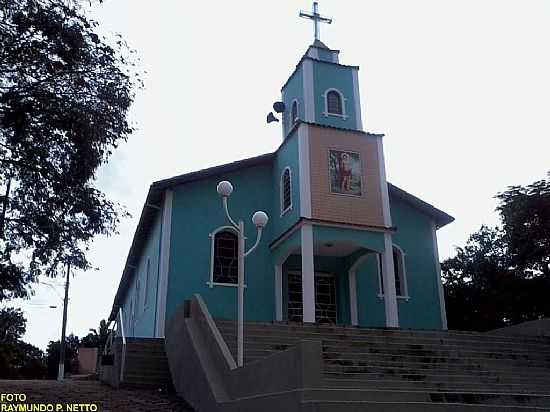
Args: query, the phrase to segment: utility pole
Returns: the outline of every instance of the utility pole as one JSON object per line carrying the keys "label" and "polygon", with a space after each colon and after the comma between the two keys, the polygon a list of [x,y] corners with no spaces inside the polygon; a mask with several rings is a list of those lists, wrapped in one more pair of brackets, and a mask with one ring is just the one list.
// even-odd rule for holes
{"label": "utility pole", "polygon": [[60,345],[60,354],[58,374],[57,380],[61,382],[64,378],[64,371],[65,349],[65,340],[67,317],[68,297],[70,274],[70,261],[67,265],[66,282],[65,286],[64,305],[63,311],[62,330]]}

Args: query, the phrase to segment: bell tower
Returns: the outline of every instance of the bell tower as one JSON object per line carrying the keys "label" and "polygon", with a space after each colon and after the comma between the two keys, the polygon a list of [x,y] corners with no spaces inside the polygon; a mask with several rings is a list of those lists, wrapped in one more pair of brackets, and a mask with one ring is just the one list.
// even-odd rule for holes
{"label": "bell tower", "polygon": [[360,106],[358,75],[359,67],[340,64],[339,59],[339,50],[330,49],[319,39],[319,23],[331,23],[332,19],[321,16],[318,12],[318,5],[315,1],[313,13],[301,12],[300,16],[314,21],[315,38],[289,78],[282,88],[282,100],[285,104],[286,109],[283,118],[283,135],[286,137],[298,120],[309,123],[313,123],[345,129],[362,131],[363,127]]}
{"label": "bell tower", "polygon": [[392,242],[392,234],[396,230],[392,224],[383,150],[383,135],[363,132],[358,76],[359,67],[340,64],[339,51],[327,47],[320,39],[320,23],[331,23],[332,19],[320,15],[315,1],[312,12],[301,12],[300,16],[314,21],[314,40],[282,88],[282,100],[284,107],[282,127],[284,141],[278,154],[276,176],[283,176],[286,169],[291,171],[296,189],[296,207],[289,212],[281,208],[281,236],[297,227],[300,231],[300,247],[304,322],[315,322],[314,256],[327,252],[322,248],[339,243],[344,248],[352,244],[352,252],[379,253],[385,290],[384,301],[387,327],[399,326],[396,295]]}

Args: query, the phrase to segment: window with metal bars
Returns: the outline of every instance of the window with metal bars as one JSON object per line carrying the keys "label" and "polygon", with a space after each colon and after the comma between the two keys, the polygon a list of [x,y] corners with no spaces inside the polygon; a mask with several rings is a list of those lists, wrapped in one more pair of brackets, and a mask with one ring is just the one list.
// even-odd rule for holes
{"label": "window with metal bars", "polygon": [[327,101],[327,113],[329,114],[343,116],[343,104],[341,95],[335,90],[332,90],[327,93],[326,99]]}
{"label": "window with metal bars", "polygon": [[215,283],[238,284],[238,238],[235,233],[228,231],[223,231],[216,233],[214,241],[213,274],[213,282]]}
{"label": "window with metal bars", "polygon": [[281,214],[286,213],[290,209],[292,205],[291,174],[290,168],[286,167],[284,170],[281,179]]}

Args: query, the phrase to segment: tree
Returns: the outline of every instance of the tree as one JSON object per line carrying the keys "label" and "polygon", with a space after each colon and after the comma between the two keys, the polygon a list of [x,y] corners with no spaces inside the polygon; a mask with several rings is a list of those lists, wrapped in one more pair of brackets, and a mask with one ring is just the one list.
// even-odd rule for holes
{"label": "tree", "polygon": [[0,300],[29,295],[29,285],[40,275],[56,276],[61,265],[68,262],[79,269],[89,269],[91,265],[85,255],[89,242],[98,234],[108,235],[114,233],[120,218],[126,214],[124,209],[110,201],[93,184],[96,171],[108,158],[120,142],[126,141],[133,130],[127,120],[127,114],[134,97],[135,88],[141,86],[133,53],[120,36],[113,42],[97,34],[97,23],[87,18],[79,1],[51,0],[0,0],[0,266]]}
{"label": "tree", "polygon": [[30,344],[23,342],[21,338],[26,329],[26,321],[20,309],[5,308],[0,310],[0,379],[42,379],[45,375],[45,365],[42,351]]}
{"label": "tree", "polygon": [[86,336],[81,339],[80,346],[85,347],[97,347],[100,353],[104,347],[106,343],[108,337],[109,331],[107,322],[104,320],[100,321],[99,329],[90,329],[90,333]]}
{"label": "tree", "polygon": [[[73,334],[71,334],[65,338],[65,358],[64,363],[65,373],[78,373],[78,351],[80,344],[79,338]],[[60,356],[60,340],[57,341],[50,341],[46,349],[47,371],[47,377],[50,379],[57,379]]]}
{"label": "tree", "polygon": [[501,203],[497,209],[501,216],[509,255],[519,270],[525,272],[526,276],[533,277],[541,276],[550,280],[550,172],[547,180],[541,180],[525,187],[519,186],[512,186],[506,191],[497,195]]}
{"label": "tree", "polygon": [[17,342],[25,332],[26,328],[26,320],[23,315],[23,313],[20,309],[8,308],[2,308],[0,311],[0,345],[5,345],[11,343]]}
{"label": "tree", "polygon": [[502,221],[502,227],[491,228],[484,226],[477,232],[471,235],[465,246],[457,249],[456,255],[441,264],[445,286],[448,321],[450,328],[483,331],[550,316],[550,267],[550,179],[536,182],[525,187],[514,186],[496,196],[501,201],[497,209]]}

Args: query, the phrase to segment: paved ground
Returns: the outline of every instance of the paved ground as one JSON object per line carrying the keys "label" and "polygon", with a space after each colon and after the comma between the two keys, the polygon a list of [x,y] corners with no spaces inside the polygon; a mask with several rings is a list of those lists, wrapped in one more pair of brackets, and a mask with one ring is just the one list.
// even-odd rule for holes
{"label": "paved ground", "polygon": [[[187,405],[173,394],[140,389],[123,389],[115,390],[94,380],[72,380],[68,379],[62,382],[52,381],[26,381],[0,380],[0,395],[9,393],[26,394],[26,404],[38,403],[65,404],[83,403],[87,404],[96,403],[98,412],[106,412],[111,411],[115,412],[178,411],[192,411]],[[7,402],[4,397],[4,403],[18,403],[16,402]]]}

